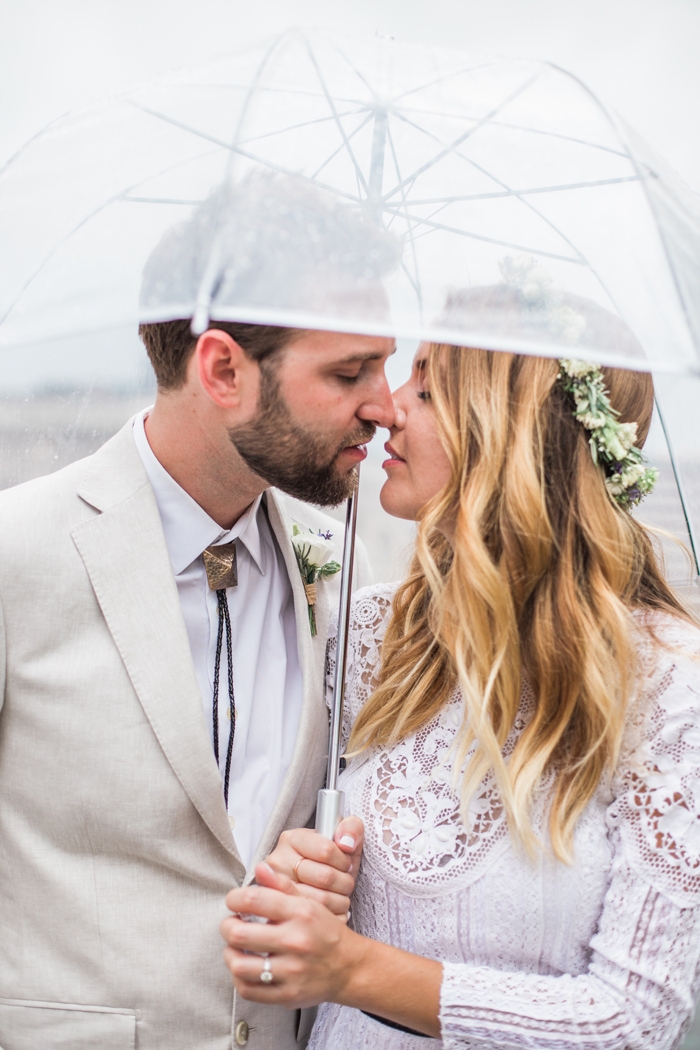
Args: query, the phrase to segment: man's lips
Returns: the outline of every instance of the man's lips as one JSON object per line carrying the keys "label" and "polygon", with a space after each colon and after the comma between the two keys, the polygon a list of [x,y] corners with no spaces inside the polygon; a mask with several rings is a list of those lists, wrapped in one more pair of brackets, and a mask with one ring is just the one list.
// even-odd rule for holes
{"label": "man's lips", "polygon": [[342,449],[340,454],[349,458],[354,462],[358,463],[363,461],[367,455],[367,449],[366,444],[349,445]]}
{"label": "man's lips", "polygon": [[389,442],[387,442],[384,447],[390,458],[383,462],[382,467],[385,468],[393,466],[407,462],[400,456]]}

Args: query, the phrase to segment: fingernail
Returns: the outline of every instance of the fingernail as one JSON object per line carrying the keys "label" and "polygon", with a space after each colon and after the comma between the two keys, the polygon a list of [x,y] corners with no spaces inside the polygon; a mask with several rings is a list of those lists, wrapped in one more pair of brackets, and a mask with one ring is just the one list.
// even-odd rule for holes
{"label": "fingernail", "polygon": [[271,866],[265,861],[264,861],[260,863],[262,864],[262,866],[266,868],[270,873],[274,875],[275,873]]}
{"label": "fingernail", "polygon": [[354,849],[355,845],[355,839],[348,835],[344,835],[339,839],[339,844],[346,846],[351,849]]}

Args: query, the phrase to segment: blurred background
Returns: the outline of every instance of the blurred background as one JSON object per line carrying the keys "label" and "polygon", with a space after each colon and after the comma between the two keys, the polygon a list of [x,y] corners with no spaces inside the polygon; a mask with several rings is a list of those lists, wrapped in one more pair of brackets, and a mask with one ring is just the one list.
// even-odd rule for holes
{"label": "blurred background", "polygon": [[[386,34],[402,41],[431,43],[477,53],[549,60],[573,72],[633,125],[694,189],[700,188],[700,65],[697,60],[697,42],[700,38],[700,4],[695,0],[434,0],[294,0],[258,0],[253,4],[233,0],[95,0],[23,0],[22,5],[4,0],[0,7],[0,167],[28,139],[65,112],[179,66],[194,64],[297,25],[361,37]],[[155,390],[148,364],[134,331],[113,332],[0,355],[0,488],[59,468],[97,448],[138,409],[151,402]],[[385,434],[377,435],[364,468],[359,524],[378,579],[393,579],[402,573],[413,534],[413,525],[388,518],[377,508]],[[687,534],[660,424],[657,419],[648,446],[649,458],[662,469],[658,490],[640,511],[685,542]],[[698,390],[693,380],[667,378],[666,404],[692,407]],[[680,579],[689,572],[682,551],[669,540],[663,542],[670,577]],[[400,382],[412,347],[405,345],[389,369],[393,386]],[[684,449],[686,463],[698,450]]]}

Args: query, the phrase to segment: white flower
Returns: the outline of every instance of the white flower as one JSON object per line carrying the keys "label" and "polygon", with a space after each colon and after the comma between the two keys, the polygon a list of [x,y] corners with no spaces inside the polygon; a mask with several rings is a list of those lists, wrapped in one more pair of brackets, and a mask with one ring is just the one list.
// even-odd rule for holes
{"label": "white flower", "polygon": [[609,429],[603,435],[603,442],[605,450],[613,460],[620,462],[625,459],[627,450],[622,444],[616,434],[611,433]]}
{"label": "white flower", "polygon": [[598,372],[598,365],[589,362],[573,359],[561,359],[560,364],[566,373],[572,378],[582,378],[586,376],[593,375]]}
{"label": "white flower", "polygon": [[632,448],[636,444],[637,438],[637,422],[626,423],[618,424],[617,430],[619,439],[622,445],[628,450]]}
{"label": "white flower", "polygon": [[613,477],[605,479],[605,484],[609,492],[612,496],[616,496],[620,495],[626,491],[625,486],[614,479],[619,478],[619,475],[613,475]]}
{"label": "white flower", "polygon": [[630,488],[645,474],[645,467],[641,464],[633,464],[624,468],[621,475],[621,483],[625,489]]}
{"label": "white flower", "polygon": [[604,415],[595,415],[589,412],[587,412],[582,415],[576,415],[576,417],[583,425],[586,429],[591,430],[602,428],[606,422]]}
{"label": "white flower", "polygon": [[292,535],[292,544],[296,551],[303,555],[310,566],[320,568],[333,558],[335,551],[332,542],[311,532],[300,531]]}

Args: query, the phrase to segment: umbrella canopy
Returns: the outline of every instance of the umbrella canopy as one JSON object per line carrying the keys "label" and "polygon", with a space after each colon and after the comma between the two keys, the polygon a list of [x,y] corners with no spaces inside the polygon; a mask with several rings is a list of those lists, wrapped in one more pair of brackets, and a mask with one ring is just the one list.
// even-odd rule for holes
{"label": "umbrella canopy", "polygon": [[[545,354],[591,356],[606,363],[700,374],[700,216],[695,199],[576,78],[547,63],[479,58],[398,44],[389,39],[341,44],[295,31],[257,48],[175,74],[59,121],[28,144],[0,173],[0,348],[145,321],[199,313],[200,328],[208,317],[391,334]],[[336,283],[354,289],[356,295],[319,295],[316,280],[298,281],[298,269],[308,258],[270,269],[270,280],[252,289],[224,278],[247,230],[229,225],[230,239],[216,237],[231,200],[255,171],[306,180],[318,190],[318,230],[337,222],[342,209],[390,232],[401,249],[395,267],[382,278],[387,302],[383,313],[358,282],[357,258],[337,259]],[[197,260],[184,279],[140,297],[142,270],[156,242],[190,218],[188,253],[197,239]],[[531,300],[529,312],[514,307],[504,284]],[[289,187],[289,213],[297,206],[297,191]],[[617,318],[634,334],[625,344]],[[189,217],[204,206],[206,223]]]}
{"label": "umbrella canopy", "polygon": [[[700,210],[694,195],[574,77],[547,63],[476,57],[381,39],[357,43],[292,32],[252,49],[173,74],[58,121],[30,142],[0,172],[0,382],[26,375],[26,387],[57,386],[70,374],[73,387],[129,385],[134,375],[133,335],[138,321],[193,316],[199,330],[212,318],[406,336],[408,348],[421,338],[620,364],[668,374],[659,385],[666,429],[657,420],[655,456],[667,456],[664,493],[642,506],[642,513],[682,534],[700,536],[697,399],[700,370]],[[51,428],[45,411],[37,431],[15,440],[16,461],[3,483],[28,477]],[[65,451],[41,462],[48,469],[89,449],[72,437]],[[82,394],[65,404],[70,434],[87,405]],[[676,410],[682,395],[689,410]]]}

